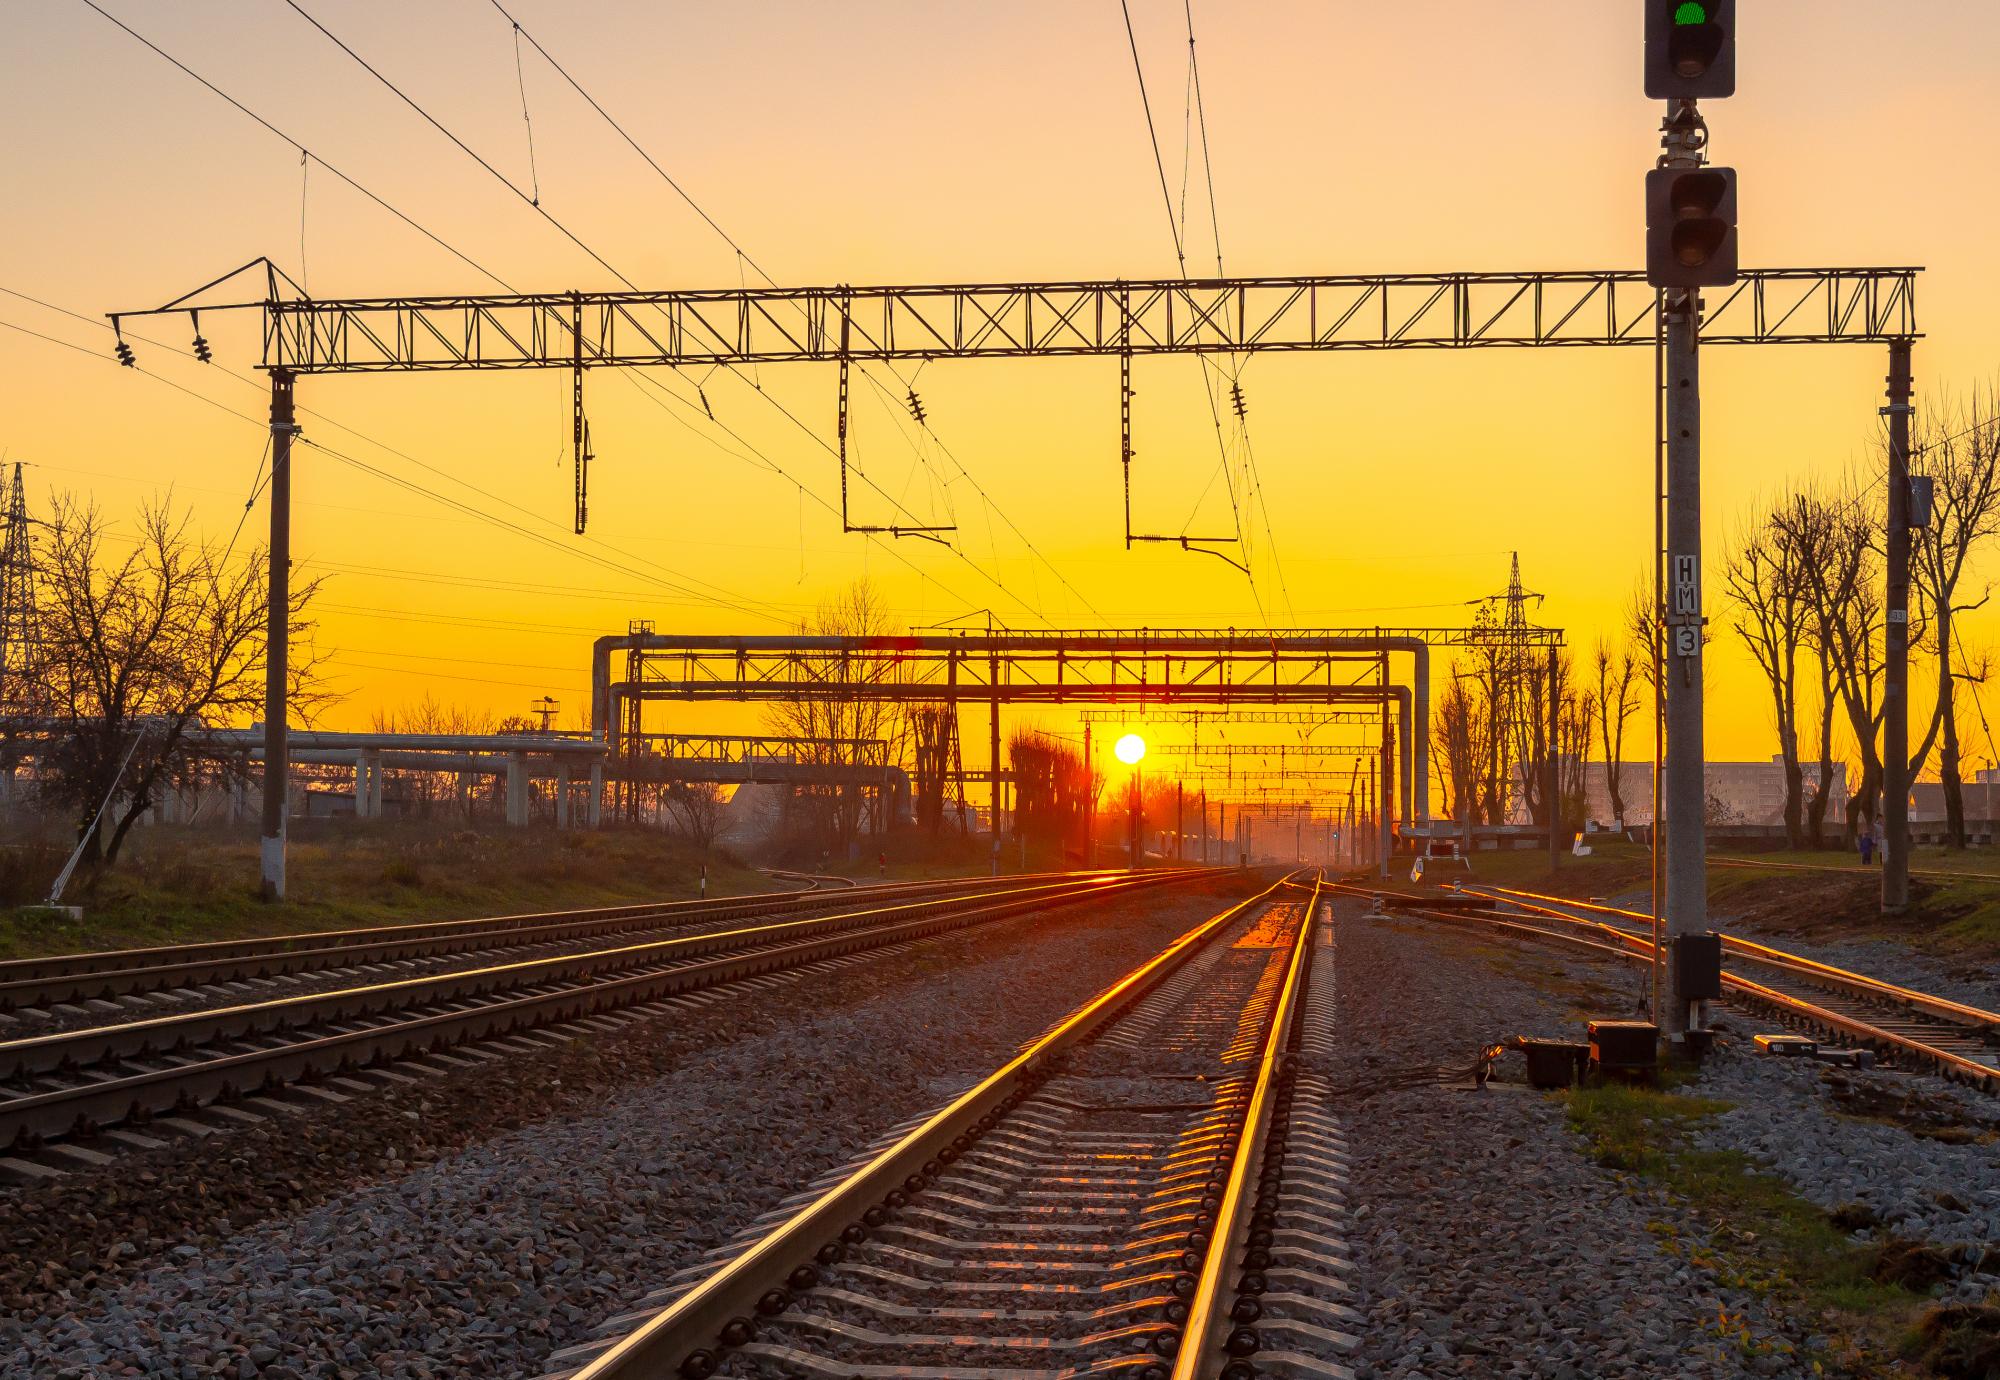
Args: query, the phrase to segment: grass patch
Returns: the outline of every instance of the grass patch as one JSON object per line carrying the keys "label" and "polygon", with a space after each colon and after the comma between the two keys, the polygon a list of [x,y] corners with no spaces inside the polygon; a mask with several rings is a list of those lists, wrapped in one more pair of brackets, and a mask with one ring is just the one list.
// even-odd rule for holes
{"label": "grass patch", "polygon": [[[30,911],[0,911],[0,958],[290,933],[337,928],[691,898],[699,893],[703,858],[695,849],[657,833],[617,829],[571,832],[457,828],[412,821],[295,821],[288,856],[288,901],[267,906],[257,898],[258,850],[255,835],[167,825],[136,832],[118,866],[89,891],[73,889],[64,900],[84,907],[81,921]],[[710,896],[778,890],[762,875],[718,854],[707,859]]]}
{"label": "grass patch", "polygon": [[[1944,1349],[1924,1346],[1918,1330],[1930,1300],[1925,1292],[1906,1286],[1894,1243],[1855,1243],[1823,1210],[1739,1152],[1700,1150],[1691,1146],[1689,1131],[1702,1119],[1727,1109],[1728,1103],[1672,1091],[1609,1086],[1566,1093],[1568,1118],[1598,1164],[1639,1175],[1689,1210],[1704,1231],[1686,1236],[1666,1224],[1653,1224],[1665,1247],[1705,1270],[1726,1286],[1755,1293],[1834,1341],[1826,1360],[1867,1374]],[[1748,1350],[1762,1349],[1739,1319],[1718,1318],[1717,1330]]]}

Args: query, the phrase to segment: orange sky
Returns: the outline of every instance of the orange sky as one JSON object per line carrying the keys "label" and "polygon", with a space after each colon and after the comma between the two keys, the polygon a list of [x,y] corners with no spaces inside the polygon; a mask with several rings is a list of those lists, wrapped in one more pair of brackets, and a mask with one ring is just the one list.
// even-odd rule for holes
{"label": "orange sky", "polygon": [[[695,377],[661,380],[680,401],[662,406],[622,375],[590,380],[596,449],[590,541],[569,537],[568,379],[559,373],[304,379],[311,437],[552,539],[540,544],[308,451],[298,465],[295,552],[330,578],[319,636],[350,694],[328,721],[350,727],[424,694],[510,714],[544,691],[581,708],[590,636],[644,616],[664,630],[773,631],[855,576],[873,577],[913,624],[989,608],[1014,625],[1447,623],[1502,584],[1514,549],[1552,621],[1585,647],[1615,622],[1650,545],[1650,357],[1641,350],[1261,357],[1243,375],[1272,539],[1256,514],[1258,587],[1197,555],[1120,548],[1116,367],[1108,360],[932,364],[917,385],[947,455],[906,445],[906,418],[860,389],[854,446],[866,474],[923,518],[957,517],[961,552],[847,536],[798,486],[834,500],[832,368],[796,365],[704,381],[714,412],[790,476],[742,459],[693,404]],[[522,0],[508,7],[762,265],[794,284],[1162,275],[1176,266],[1116,3],[591,5]],[[1638,6],[1629,2],[1217,4],[1194,5],[1226,267],[1233,273],[1622,267],[1641,260],[1641,179],[1656,151],[1658,110],[1640,95]],[[87,314],[159,302],[262,253],[325,296],[491,289],[492,283],[314,166],[302,182],[299,155],[73,0],[0,9],[0,102],[6,116],[0,286]],[[1739,97],[1709,109],[1716,159],[1740,168],[1746,264],[1923,263],[1920,401],[1992,376],[1999,291],[1988,264],[2000,191],[1980,170],[2000,131],[1989,72],[2000,12],[1979,1],[1766,0],[1744,8]],[[105,0],[105,6],[454,245],[524,289],[610,286],[608,276],[284,5],[153,6]],[[220,536],[235,526],[263,445],[257,427],[109,363],[103,330],[3,294],[0,319],[87,347],[83,354],[0,329],[0,450],[35,463],[31,493],[79,489],[122,517],[168,484]],[[1884,362],[1872,349],[1796,347],[1707,356],[1707,517],[1711,554],[1753,501],[1800,476],[1836,474],[1869,453]],[[523,63],[542,203],[634,281],[663,287],[735,284],[735,255],[529,50]],[[531,178],[511,29],[486,0],[301,2],[522,186]],[[1139,365],[1135,521],[1153,529],[1228,527],[1210,428],[1194,361]],[[1711,757],[1766,756],[1774,742],[1757,683],[1715,596]],[[1141,50],[1175,193],[1182,165],[1186,37],[1180,4],[1134,0]],[[144,345],[143,364],[253,416],[264,404],[254,386]],[[207,323],[222,367],[249,372],[257,343],[249,321]],[[1079,592],[1068,591],[957,473],[959,463]],[[728,591],[735,609],[668,592],[663,570]],[[755,717],[674,715],[675,727],[751,727]],[[1191,263],[1213,266],[1205,215],[1196,211]],[[857,519],[888,520],[886,499],[857,497]],[[181,321],[140,327],[181,346]],[[1974,646],[1993,636],[1984,612],[1965,631]],[[817,430],[805,436],[758,389]]]}

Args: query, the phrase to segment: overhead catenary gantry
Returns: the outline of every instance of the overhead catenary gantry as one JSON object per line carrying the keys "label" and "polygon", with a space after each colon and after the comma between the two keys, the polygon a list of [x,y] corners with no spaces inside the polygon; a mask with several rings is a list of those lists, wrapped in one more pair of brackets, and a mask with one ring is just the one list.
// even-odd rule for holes
{"label": "overhead catenary gantry", "polygon": [[[322,299],[286,298],[246,304],[264,311],[264,368],[299,374],[556,367],[628,367],[1210,353],[1229,354],[1419,348],[1654,347],[1657,296],[1642,270],[1586,271],[1293,276],[964,284],[449,295]],[[1702,328],[1705,345],[1887,341],[1917,335],[1914,267],[1750,269],[1708,309]]]}
{"label": "overhead catenary gantry", "polygon": [[[262,363],[272,381],[272,458],[266,771],[261,853],[266,897],[284,896],[285,720],[289,591],[289,487],[295,380],[299,375],[526,368],[667,367],[796,362],[1115,356],[1230,354],[1431,348],[1657,348],[1660,299],[1640,270],[1237,277],[854,287],[767,288],[313,299],[270,291],[262,301],[227,304],[182,297],[162,311],[256,309],[262,316]],[[1907,343],[1918,334],[1914,267],[1750,269],[1709,307],[1699,338],[1706,344]]]}
{"label": "overhead catenary gantry", "polygon": [[[1275,631],[1141,630],[852,637],[803,635],[729,636],[629,633],[596,640],[591,669],[593,730],[616,749],[630,703],[647,701],[783,702],[815,698],[903,703],[985,704],[991,715],[991,755],[997,765],[1001,705],[1374,706],[1379,711],[1385,797],[1392,791],[1397,742],[1402,743],[1405,823],[1428,822],[1427,743],[1431,646],[1463,644],[1478,635],[1473,629]],[[1408,684],[1391,682],[1390,656],[1412,658]],[[623,656],[628,679],[612,681],[613,656]],[[1536,630],[1552,646],[1561,640],[1560,630]]]}

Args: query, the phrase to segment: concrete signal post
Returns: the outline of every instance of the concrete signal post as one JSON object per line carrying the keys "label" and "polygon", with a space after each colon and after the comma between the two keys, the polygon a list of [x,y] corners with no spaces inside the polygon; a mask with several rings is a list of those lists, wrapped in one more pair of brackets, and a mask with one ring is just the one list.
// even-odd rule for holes
{"label": "concrete signal post", "polygon": [[1659,292],[1659,409],[1665,505],[1664,546],[1655,553],[1665,738],[1661,808],[1666,943],[1654,961],[1665,964],[1665,999],[1655,1016],[1669,1042],[1683,1046],[1698,1000],[1684,986],[1689,974],[1670,958],[1681,938],[1707,930],[1706,907],[1703,651],[1705,621],[1702,589],[1700,339],[1703,288],[1732,285],[1738,274],[1735,172],[1707,165],[1708,132],[1696,101],[1735,93],[1735,0],[1645,0],[1645,94],[1668,102],[1660,158],[1645,184],[1648,280]]}

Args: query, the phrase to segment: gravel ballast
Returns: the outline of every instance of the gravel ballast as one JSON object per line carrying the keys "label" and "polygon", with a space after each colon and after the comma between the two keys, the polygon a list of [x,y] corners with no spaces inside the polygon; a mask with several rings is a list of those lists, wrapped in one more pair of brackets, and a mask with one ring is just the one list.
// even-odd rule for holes
{"label": "gravel ballast", "polygon": [[535,1374],[542,1359],[642,1295],[820,1171],[845,1161],[884,1129],[955,1094],[1109,982],[1226,902],[1215,892],[1179,886],[1098,908],[1076,907],[994,925],[682,1017],[362,1098],[334,1110],[144,1157],[45,1191],[0,1195],[0,1217],[46,1227],[0,1249],[0,1368],[9,1375],[358,1377]]}
{"label": "gravel ballast", "polygon": [[[1810,1374],[1810,1364],[1780,1355],[1749,1356],[1736,1343],[1739,1326],[1758,1342],[1798,1344],[1759,1301],[1665,1251],[1648,1225],[1666,1218],[1684,1238],[1701,1232],[1671,1205],[1588,1161],[1558,1102],[1532,1092],[1433,1087],[1336,1102],[1349,1132],[1356,1247],[1368,1323],[1355,1370],[1365,1380],[1452,1376],[1519,1376],[1545,1380],[1638,1380]],[[1576,1004],[1605,1016],[1629,1014],[1629,969],[1544,949],[1496,948],[1458,930],[1363,918],[1343,903],[1337,928],[1337,1044],[1345,1063],[1335,1083],[1351,1087],[1393,1072],[1431,1064],[1469,1066],[1480,1046],[1517,1034],[1581,1036]],[[1716,1329],[1723,1317],[1732,1323],[1727,1340]]]}

